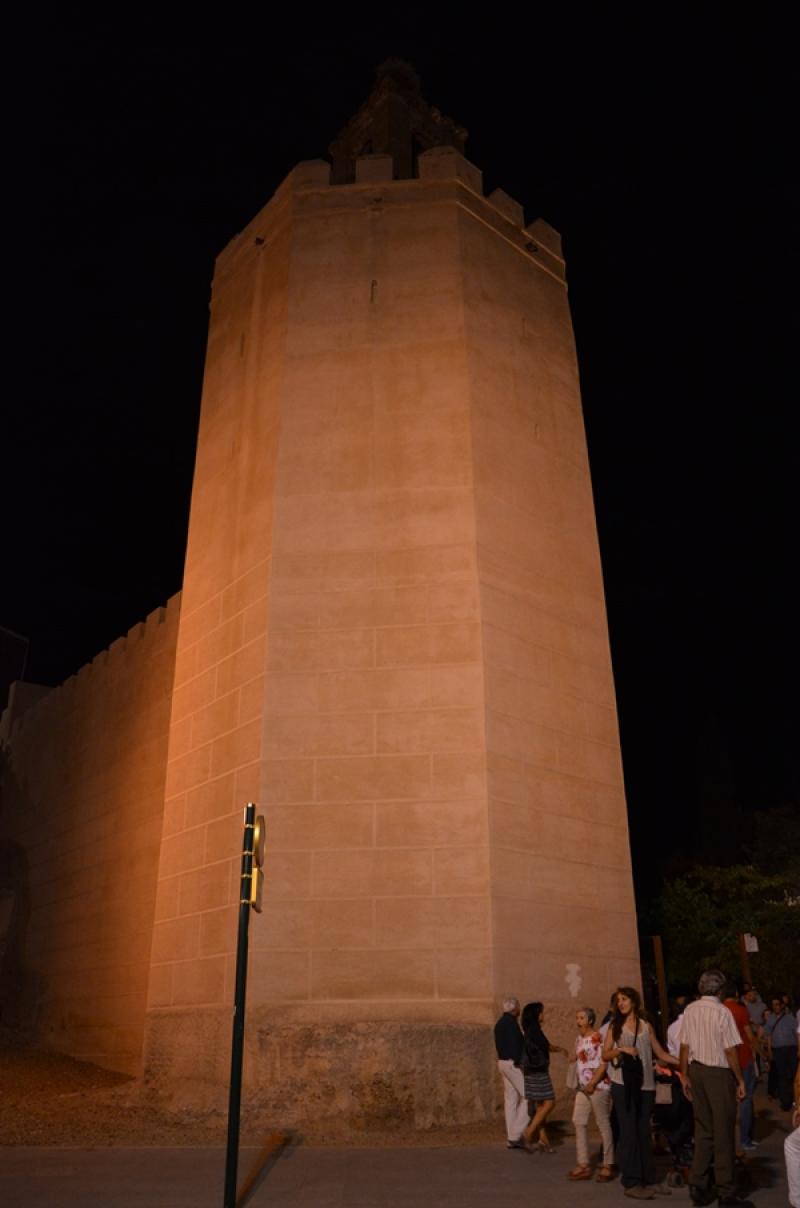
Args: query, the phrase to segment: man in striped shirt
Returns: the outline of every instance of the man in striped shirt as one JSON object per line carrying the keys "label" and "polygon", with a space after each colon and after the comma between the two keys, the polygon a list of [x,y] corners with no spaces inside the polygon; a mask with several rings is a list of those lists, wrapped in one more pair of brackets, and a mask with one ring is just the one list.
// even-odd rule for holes
{"label": "man in striped shirt", "polygon": [[696,1204],[709,1204],[715,1196],[710,1182],[712,1167],[720,1205],[744,1205],[752,1202],[737,1198],[735,1176],[735,1132],[737,1099],[745,1099],[745,1085],[737,1053],[740,1037],[734,1017],[720,1001],[726,985],[726,977],[719,970],[704,972],[698,983],[699,999],[687,1006],[683,1016],[680,1037],[680,1076],[685,1093],[694,1105],[694,1154],[689,1177],[691,1199]]}

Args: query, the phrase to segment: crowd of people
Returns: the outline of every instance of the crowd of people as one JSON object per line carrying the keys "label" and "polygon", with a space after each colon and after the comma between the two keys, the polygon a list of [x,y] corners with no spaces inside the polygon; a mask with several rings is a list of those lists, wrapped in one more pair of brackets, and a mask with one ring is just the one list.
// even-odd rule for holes
{"label": "crowd of people", "polygon": [[[577,1035],[570,1050],[552,1043],[544,1032],[545,1012],[542,1002],[530,1002],[523,1010],[515,997],[506,999],[494,1033],[502,1085],[508,1148],[554,1153],[546,1125],[557,1101],[549,1064],[553,1052],[568,1057],[567,1085],[576,1091],[572,1119],[575,1130],[576,1164],[567,1176],[572,1181],[612,1182],[618,1175],[626,1196],[643,1200],[671,1194],[670,1187],[657,1178],[653,1141],[654,1122],[667,1139],[676,1172],[686,1176],[693,1204],[749,1205],[737,1192],[737,1161],[755,1149],[753,1096],[761,1073],[768,1070],[767,1090],[781,1110],[794,1113],[784,1147],[791,1208],[800,1208],[800,1010],[794,1015],[788,996],[774,995],[768,1008],[754,987],[745,986],[743,995],[718,970],[708,970],[699,979],[697,997],[678,997],[663,1047],[634,987],[618,987],[611,996],[610,1008],[599,1026],[594,1008],[585,1005],[576,1012]],[[590,1159],[588,1127],[593,1116],[603,1148],[595,1166]]]}

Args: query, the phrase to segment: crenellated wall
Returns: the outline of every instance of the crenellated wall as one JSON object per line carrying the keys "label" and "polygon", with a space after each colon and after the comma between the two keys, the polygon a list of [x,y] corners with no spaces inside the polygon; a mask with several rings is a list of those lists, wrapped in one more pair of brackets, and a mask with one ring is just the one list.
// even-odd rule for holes
{"label": "crenellated wall", "polygon": [[3,956],[2,1007],[4,1023],[34,1028],[42,1042],[71,1055],[134,1074],[140,1071],[144,1017],[163,807],[167,738],[180,601],[178,594],[61,685],[35,700],[28,685],[15,685],[0,725],[2,748],[0,815],[0,891],[8,907],[10,927]]}

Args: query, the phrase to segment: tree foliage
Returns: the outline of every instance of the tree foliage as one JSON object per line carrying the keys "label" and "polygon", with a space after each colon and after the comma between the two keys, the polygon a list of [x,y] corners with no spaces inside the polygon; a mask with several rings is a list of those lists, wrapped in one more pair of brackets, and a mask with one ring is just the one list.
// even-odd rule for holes
{"label": "tree foliage", "polygon": [[800,872],[797,849],[785,848],[773,861],[769,873],[754,864],[737,864],[725,867],[695,863],[682,875],[666,882],[653,910],[652,926],[663,938],[668,980],[673,984],[694,985],[701,970],[718,967],[736,977],[741,975],[740,934],[749,932],[757,937],[760,952],[749,956],[752,977],[763,993],[786,991],[800,996]]}

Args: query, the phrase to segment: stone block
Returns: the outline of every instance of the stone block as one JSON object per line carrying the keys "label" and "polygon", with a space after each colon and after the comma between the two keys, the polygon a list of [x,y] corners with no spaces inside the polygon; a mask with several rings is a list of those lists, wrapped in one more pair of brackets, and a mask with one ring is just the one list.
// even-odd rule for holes
{"label": "stone block", "polygon": [[316,851],[313,856],[312,892],[319,898],[338,898],[430,895],[432,891],[432,853],[427,850],[399,849],[382,850]]}
{"label": "stone block", "polygon": [[370,948],[375,942],[375,932],[371,904],[360,899],[328,900],[314,901],[311,905],[311,947],[315,950],[333,949],[340,950]]}
{"label": "stone block", "polygon": [[216,688],[217,677],[215,668],[210,668],[181,686],[176,687],[172,695],[172,723],[176,724],[186,717],[201,709],[214,699]]}
{"label": "stone block", "polygon": [[376,741],[378,753],[386,753],[450,751],[472,751],[481,744],[484,728],[483,711],[478,709],[451,709],[423,710],[379,713],[376,720]]}
{"label": "stone block", "polygon": [[314,797],[314,776],[315,766],[313,759],[279,759],[264,761],[263,782],[263,800],[265,805],[277,803],[306,802],[312,801]]}
{"label": "stone block", "polygon": [[358,157],[355,162],[355,178],[356,184],[376,183],[390,181],[393,177],[393,161],[391,155],[377,154],[372,154]]}
{"label": "stone block", "polygon": [[230,898],[230,870],[228,860],[219,862],[181,875],[179,891],[179,911],[181,915],[216,909],[229,904]]}
{"label": "stone block", "polygon": [[243,725],[249,722],[260,718],[265,710],[265,676],[259,676],[243,685],[238,691],[238,724]]}
{"label": "stone block", "polygon": [[427,755],[382,755],[373,757],[322,759],[317,760],[315,795],[318,801],[359,801],[398,798],[420,798],[429,795],[431,779],[430,761]]}
{"label": "stone block", "polygon": [[378,631],[376,637],[376,666],[407,666],[445,663],[476,662],[480,657],[480,627],[473,623],[454,623],[454,624],[389,627]]}
{"label": "stone block", "polygon": [[170,1006],[172,1001],[173,964],[152,965],[150,970],[147,1003],[149,1009]]}
{"label": "stone block", "polygon": [[376,846],[381,847],[468,847],[481,845],[488,841],[485,801],[478,798],[472,800],[428,801],[420,803],[408,801],[378,802],[375,807]]}
{"label": "stone block", "polygon": [[434,799],[474,798],[486,792],[486,757],[482,750],[468,752],[462,752],[458,754],[434,753],[431,762],[431,794]]}
{"label": "stone block", "polygon": [[205,826],[199,826],[163,838],[161,845],[160,876],[166,878],[203,865],[205,857]]}
{"label": "stone block", "polygon": [[562,244],[560,233],[542,218],[537,218],[524,229],[531,240],[545,248],[551,255],[563,261]]}
{"label": "stone block", "polygon": [[194,915],[164,921],[155,924],[153,930],[152,961],[156,964],[192,959],[199,954],[200,916]]}
{"label": "stone block", "polygon": [[467,999],[485,1000],[493,996],[491,954],[489,950],[477,951],[469,949],[460,949],[451,951],[438,951],[436,955],[436,981],[438,998],[462,1000]]}
{"label": "stone block", "polygon": [[233,691],[198,710],[191,717],[191,731],[192,747],[203,746],[220,736],[236,728],[239,714],[239,696],[237,691]]}
{"label": "stone block", "polygon": [[237,809],[230,815],[210,822],[202,829],[205,833],[204,854],[204,862],[208,864],[219,860],[232,859],[241,853],[243,830],[242,813]]}
{"label": "stone block", "polygon": [[379,951],[321,951],[312,953],[311,976],[311,995],[313,999],[374,1000],[398,1000],[429,999],[433,997],[435,984],[434,958],[432,953],[404,949]]}
{"label": "stone block", "polygon": [[489,886],[489,876],[490,870],[489,851],[488,846],[471,848],[463,847],[439,848],[434,852],[433,879],[434,893],[440,897],[445,897],[464,894],[479,895],[487,893]]}
{"label": "stone block", "polygon": [[156,893],[154,917],[155,921],[159,921],[176,917],[178,913],[178,899],[180,880],[179,876],[159,880]]}
{"label": "stone block", "polygon": [[212,1005],[224,1002],[225,978],[225,957],[214,956],[181,962],[173,966],[173,979],[172,1000],[175,1005]]}
{"label": "stone block", "polygon": [[221,697],[264,673],[266,654],[266,638],[262,636],[252,641],[218,664],[216,670],[216,697]]}
{"label": "stone block", "polygon": [[210,774],[215,777],[256,760],[261,752],[262,730],[261,723],[258,719],[235,729],[214,741],[211,746]]}
{"label": "stone block", "polygon": [[266,815],[270,850],[278,852],[295,851],[315,851],[328,848],[342,849],[356,847],[371,847],[373,842],[374,808],[371,803],[341,803],[332,806],[328,804],[278,805],[269,806]]}
{"label": "stone block", "polygon": [[418,156],[419,179],[432,181],[457,179],[473,192],[481,197],[483,191],[481,171],[471,163],[453,147],[445,146],[431,148]]}
{"label": "stone block", "polygon": [[265,732],[264,748],[267,758],[306,756],[373,754],[374,746],[374,728],[373,715],[356,713],[330,714],[316,714],[288,715],[274,714]]}
{"label": "stone block", "polygon": [[253,951],[248,974],[248,996],[252,1007],[261,1003],[272,1003],[308,999],[310,995],[310,976],[311,954],[307,951],[285,951],[272,950],[263,952]]}
{"label": "stone block", "polygon": [[165,791],[167,796],[172,797],[191,789],[208,779],[210,773],[211,759],[211,744],[204,746],[170,761],[167,769]]}
{"label": "stone block", "polygon": [[264,902],[262,915],[258,921],[258,927],[253,929],[251,937],[251,946],[254,952],[276,949],[310,949],[313,930],[312,903],[305,901],[291,901],[283,899],[271,899],[268,895]]}
{"label": "stone block", "polygon": [[186,805],[185,816],[187,825],[197,825],[231,813],[234,808],[234,775],[229,773],[200,785],[186,794]]}
{"label": "stone block", "polygon": [[319,707],[323,710],[344,711],[349,710],[405,708],[412,709],[428,705],[431,699],[430,674],[427,668],[393,668],[389,669],[339,672],[321,675],[315,682],[318,694]]}
{"label": "stone block", "polygon": [[[275,850],[272,845],[272,838],[268,831],[268,846],[265,858],[264,874],[265,880],[265,893],[272,899],[282,898],[301,899],[311,896],[312,890],[312,859],[323,858],[324,853],[315,852],[313,858],[311,852],[285,851]],[[346,859],[347,853],[339,850],[334,857],[334,862]]]}
{"label": "stone block", "polygon": [[320,671],[347,668],[370,667],[374,665],[374,630],[357,628],[336,630],[295,632],[286,630],[273,633],[269,648],[269,672]]}
{"label": "stone block", "polygon": [[488,196],[487,200],[499,213],[516,227],[520,228],[524,227],[524,214],[523,207],[501,189],[497,188]]}
{"label": "stone block", "polygon": [[266,599],[269,580],[269,560],[262,559],[251,568],[228,585],[221,593],[221,619],[227,620],[257,602]]}

